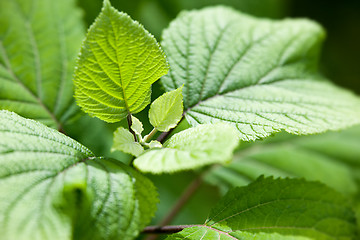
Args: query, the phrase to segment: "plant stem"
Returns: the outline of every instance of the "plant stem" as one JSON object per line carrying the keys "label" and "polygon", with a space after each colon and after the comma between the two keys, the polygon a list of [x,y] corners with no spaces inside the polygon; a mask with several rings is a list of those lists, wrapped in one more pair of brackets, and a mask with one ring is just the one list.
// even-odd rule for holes
{"label": "plant stem", "polygon": [[63,134],[66,135],[67,135],[64,129],[61,124],[58,126],[58,131]]}
{"label": "plant stem", "polygon": [[202,175],[199,175],[194,181],[190,183],[188,187],[184,190],[180,198],[176,203],[167,216],[160,222],[160,226],[164,226],[170,224],[183,207],[190,199],[193,195],[198,189],[201,186],[202,182]]}
{"label": "plant stem", "polygon": [[171,225],[169,226],[162,226],[164,227],[156,226],[149,226],[145,228],[142,232],[142,233],[149,234],[166,234],[175,233],[181,231],[185,228],[197,226],[199,225]]}
{"label": "plant stem", "polygon": [[162,144],[166,139],[172,132],[183,120],[184,118],[184,113],[182,117],[183,118],[181,118],[176,127],[175,127],[171,129],[167,132],[165,132],[161,133],[157,139],[157,141],[161,142]]}
{"label": "plant stem", "polygon": [[171,129],[167,132],[165,132],[161,133],[157,139],[157,141],[161,142],[162,143],[163,143],[167,136],[171,134],[171,132],[175,129],[173,128]]}
{"label": "plant stem", "polygon": [[[190,199],[193,195],[198,189],[201,185],[203,180],[202,179],[202,178],[204,174],[205,173],[201,174],[194,180],[189,185],[183,192],[180,198],[173,207],[170,211],[165,217],[159,224],[160,225],[156,228],[160,228],[172,222],[172,221],[183,207]],[[147,237],[146,240],[153,240],[157,239],[157,235],[152,234]],[[179,231],[182,230],[181,228]]]}
{"label": "plant stem", "polygon": [[151,140],[152,137],[157,133],[157,129],[155,128],[153,128],[153,129],[149,134],[145,136],[144,141],[145,142],[149,142],[147,141]]}
{"label": "plant stem", "polygon": [[130,112],[127,116],[127,120],[128,126],[129,131],[133,134],[134,139],[137,143],[137,138],[135,133],[132,129],[131,127],[132,125],[131,113]]}

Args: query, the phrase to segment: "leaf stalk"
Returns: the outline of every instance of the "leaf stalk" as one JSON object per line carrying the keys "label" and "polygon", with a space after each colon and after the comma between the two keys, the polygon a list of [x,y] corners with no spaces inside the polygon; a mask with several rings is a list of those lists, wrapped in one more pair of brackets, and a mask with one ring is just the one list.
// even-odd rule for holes
{"label": "leaf stalk", "polygon": [[130,112],[127,116],[127,120],[129,132],[130,131],[134,137],[135,142],[139,142],[138,141],[136,134],[132,129],[131,127],[132,125],[132,121],[131,116],[132,116]]}
{"label": "leaf stalk", "polygon": [[[204,173],[202,173],[195,179],[189,185],[182,193],[180,198],[173,207],[170,211],[165,217],[159,224],[159,226],[156,226],[157,232],[153,228],[154,232],[145,232],[146,228],[145,227],[144,233],[154,233],[150,235],[144,240],[153,240],[157,239],[158,236],[153,234],[160,233],[176,233],[174,232],[165,232],[165,228],[166,229],[170,231],[170,229],[175,230],[175,228],[170,228],[175,226],[165,226],[170,223],[171,223],[176,216],[184,206],[190,199],[199,188],[201,185],[203,181],[203,177]],[[189,225],[181,225],[179,226],[184,226],[189,227]],[[184,227],[181,230],[180,228],[175,232],[181,231]],[[190,226],[194,226],[196,225],[192,225]]]}
{"label": "leaf stalk", "polygon": [[144,142],[149,142],[157,132],[158,130],[155,128],[153,128],[153,129],[149,134],[144,137]]}

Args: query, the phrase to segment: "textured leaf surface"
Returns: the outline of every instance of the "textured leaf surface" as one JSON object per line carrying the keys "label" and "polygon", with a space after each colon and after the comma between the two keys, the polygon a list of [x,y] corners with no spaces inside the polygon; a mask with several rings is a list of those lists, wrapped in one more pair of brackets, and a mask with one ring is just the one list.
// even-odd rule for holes
{"label": "textured leaf surface", "polygon": [[121,120],[126,117],[129,113],[136,113],[142,110],[150,103],[151,85],[168,71],[168,65],[164,55],[154,37],[143,28],[139,23],[132,20],[127,14],[119,12],[111,6],[108,0],[105,0],[103,8],[100,14],[90,28],[83,44],[75,73],[75,95],[77,102],[82,108],[86,112],[108,122],[116,122]]}
{"label": "textured leaf surface", "polygon": [[356,182],[360,179],[360,127],[355,127],[339,132],[330,132],[325,134],[314,136],[294,136],[287,134],[281,134],[263,141],[246,145],[242,143],[242,147],[234,156],[234,160],[226,166],[213,169],[206,177],[207,181],[221,188],[225,192],[230,188],[237,186],[242,186],[247,184],[261,175],[283,177],[303,177],[309,180],[318,180],[339,191],[345,194],[354,194],[358,189]]}
{"label": "textured leaf surface", "polygon": [[154,187],[150,181],[129,167],[117,161],[109,159],[97,158],[87,149],[78,143],[54,130],[34,121],[25,119],[13,113],[5,111],[0,111],[0,219],[1,239],[14,239],[18,240],[39,239],[133,239],[148,222],[155,211],[157,199]]}
{"label": "textured leaf surface", "polygon": [[149,112],[149,118],[150,122],[154,127],[160,131],[165,132],[169,131],[172,128],[176,127],[177,123],[181,120],[183,112],[183,106],[182,87],[177,89],[170,92],[165,93],[157,99],[152,103]]}
{"label": "textured leaf surface", "polygon": [[134,164],[140,171],[145,172],[155,173],[157,174],[166,172],[166,173],[192,169],[215,163],[225,163],[231,159],[234,150],[238,144],[238,140],[236,132],[233,127],[227,124],[206,124],[185,130],[172,136],[169,140],[165,142],[162,149],[153,149],[146,152],[134,160]]}
{"label": "textured leaf surface", "polygon": [[80,48],[81,41],[84,35],[84,31],[80,12],[74,0],[55,1],[49,0],[8,0],[0,2],[0,108],[13,111],[25,117],[35,119],[51,127],[59,129],[71,117],[79,111],[73,99],[72,76],[76,55]]}
{"label": "textured leaf surface", "polygon": [[[167,239],[189,239],[193,240],[208,239],[239,239],[243,240],[252,239],[315,239],[320,240],[347,239],[349,240],[354,239],[356,230],[354,214],[344,198],[340,194],[329,188],[319,183],[293,179],[284,179],[260,178],[246,187],[238,188],[229,191],[217,205],[212,209],[205,224],[191,229],[185,229],[185,235],[181,232]],[[207,234],[213,238],[204,238]]]}
{"label": "textured leaf surface", "polygon": [[184,85],[183,91],[185,114],[186,118],[190,124],[195,125],[202,123],[224,121],[233,124],[237,129],[242,140],[247,141],[266,137],[283,129],[293,134],[308,134],[343,128],[360,122],[360,100],[350,92],[338,88],[320,78],[316,72],[319,48],[324,37],[324,31],[315,23],[308,20],[292,20],[274,21],[254,18],[225,7],[214,7],[197,11],[183,12],[164,32],[162,45],[170,63],[171,67],[170,73],[162,78],[162,82],[166,90],[172,90]]}
{"label": "textured leaf surface", "polygon": [[118,150],[135,156],[139,156],[144,150],[142,146],[137,142],[135,142],[134,137],[130,131],[124,128],[120,127],[114,132],[114,141],[112,149],[112,151]]}
{"label": "textured leaf surface", "polygon": [[183,239],[190,240],[206,240],[204,239],[213,240],[232,240],[236,239],[243,240],[312,240],[311,238],[295,236],[287,236],[281,235],[277,233],[253,233],[237,231],[231,234],[225,232],[219,231],[210,227],[202,226],[195,227],[187,228],[182,231],[176,234],[170,236],[165,240],[179,240]]}

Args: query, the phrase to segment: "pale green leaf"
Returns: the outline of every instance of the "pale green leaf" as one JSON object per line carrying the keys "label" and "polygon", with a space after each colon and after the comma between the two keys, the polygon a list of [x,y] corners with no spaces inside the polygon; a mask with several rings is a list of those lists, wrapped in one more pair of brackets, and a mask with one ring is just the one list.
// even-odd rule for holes
{"label": "pale green leaf", "polygon": [[[260,178],[246,187],[231,189],[211,211],[205,224],[191,229],[185,229],[183,233],[178,233],[167,239],[187,239],[191,240],[210,239],[222,239],[226,240],[235,239],[243,240],[258,239],[282,239],[286,240],[295,239],[305,239],[328,240],[338,239],[347,240],[355,239],[356,231],[356,222],[354,214],[351,208],[344,197],[333,190],[319,183],[295,179],[284,179]],[[203,238],[208,235],[212,237]]]}
{"label": "pale green leaf", "polygon": [[339,132],[329,132],[321,135],[313,136],[295,136],[287,134],[281,134],[263,141],[246,145],[242,144],[243,149],[240,149],[234,156],[234,160],[228,165],[214,169],[205,178],[208,182],[220,187],[224,193],[231,187],[245,185],[259,177],[261,175],[283,177],[302,177],[308,180],[318,180],[335,189],[345,194],[355,194],[358,190],[357,182],[360,178],[360,148],[360,127],[355,127]]}
{"label": "pale green leaf", "polygon": [[54,1],[50,0],[0,0],[0,109],[5,109],[13,111],[25,117],[35,119],[51,127],[59,129],[71,118],[79,112],[73,97],[72,77],[76,56],[80,48],[81,42],[84,36],[84,27],[82,23],[82,12],[77,8],[75,0]]}
{"label": "pale green leaf", "polygon": [[131,115],[132,125],[131,123],[131,128],[137,135],[141,135],[141,134],[144,129],[143,130],[143,125],[141,121],[137,118]]}
{"label": "pale green leaf", "polygon": [[231,160],[233,152],[238,144],[238,139],[235,128],[227,124],[206,124],[204,125],[199,125],[196,127],[188,129],[174,135],[164,143],[163,148],[159,149],[153,149],[149,150],[134,160],[134,166],[143,172],[148,172],[156,174],[173,172],[192,169],[215,163],[224,163]]}
{"label": "pale green leaf", "polygon": [[95,157],[88,149],[66,136],[35,121],[26,119],[7,111],[0,111],[0,219],[1,239],[27,240],[32,239],[44,240],[51,239],[71,240],[76,239],[82,240],[89,239],[97,240],[128,239],[134,239],[139,232],[150,220],[156,209],[157,195],[154,187],[150,181],[129,167],[116,160]]}
{"label": "pale green leaf", "polygon": [[182,87],[178,88],[178,89],[165,93],[154,101],[150,106],[149,115],[149,119],[151,124],[159,131],[166,132],[175,127],[182,118],[183,110],[183,106]]}
{"label": "pale green leaf", "polygon": [[360,100],[354,94],[339,88],[324,80],[317,72],[317,65],[320,46],[325,34],[322,28],[312,21],[303,19],[295,20],[286,19],[281,21],[275,20],[257,19],[225,7],[211,7],[201,10],[184,12],[164,31],[162,45],[171,66],[170,73],[162,78],[162,83],[167,91],[173,90],[183,85],[185,117],[191,125],[219,122],[232,123],[238,130],[241,140],[248,141],[266,137],[283,129],[294,134],[309,134],[322,132],[328,130],[336,130],[360,123]]}
{"label": "pale green leaf", "polygon": [[136,143],[133,134],[128,130],[122,127],[120,127],[114,132],[114,136],[113,138],[114,140],[112,150],[113,151],[117,150],[120,151],[136,156],[136,157],[140,155],[144,150],[142,146],[137,142]]}
{"label": "pale green leaf", "polygon": [[150,103],[151,85],[168,71],[168,65],[164,55],[154,37],[144,29],[142,25],[132,19],[126,14],[118,11],[110,5],[109,1],[105,0],[101,13],[90,28],[83,44],[77,64],[74,81],[75,85],[75,97],[82,110],[90,114],[108,122],[116,122],[121,120],[126,117],[129,113],[136,113],[141,111]]}

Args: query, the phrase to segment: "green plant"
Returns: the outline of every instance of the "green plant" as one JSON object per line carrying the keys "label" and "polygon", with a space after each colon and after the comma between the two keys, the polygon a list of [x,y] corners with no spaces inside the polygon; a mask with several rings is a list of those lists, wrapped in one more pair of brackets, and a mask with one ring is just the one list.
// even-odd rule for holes
{"label": "green plant", "polygon": [[[88,31],[76,63],[74,57],[83,35],[83,26],[73,0],[65,0],[60,3],[48,0],[12,0],[0,2],[0,107],[0,211],[0,239],[134,239],[141,233],[174,233],[166,239],[345,239],[356,239],[358,226],[356,222],[359,158],[358,142],[359,131],[344,132],[334,138],[319,135],[322,141],[313,137],[301,138],[280,134],[262,143],[244,143],[268,137],[283,130],[296,135],[318,134],[328,130],[338,130],[360,123],[360,99],[349,91],[336,87],[317,72],[319,50],[325,34],[320,25],[308,20],[292,20],[274,21],[254,18],[226,7],[212,7],[181,13],[164,32],[161,47],[152,35],[126,14],[119,12],[105,0],[101,13]],[[189,191],[195,191],[201,179],[220,186],[224,192],[233,187],[210,212],[205,223],[201,225],[165,226],[179,209],[175,209],[158,227],[147,226],[155,213],[158,196],[155,186],[143,173],[162,174],[197,169],[201,173]],[[127,128],[120,125],[114,133],[114,142],[112,150],[125,152],[133,156],[129,163],[109,157],[98,157],[82,144],[63,134],[79,113],[72,96],[71,76],[74,68],[75,100],[84,112],[110,123],[127,120]],[[154,129],[144,135],[143,123],[134,116],[150,104],[148,119]],[[160,78],[167,92],[151,102],[151,85]],[[182,201],[190,196],[188,191]]]}

